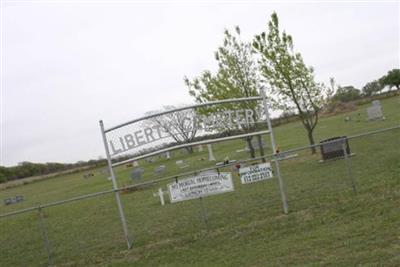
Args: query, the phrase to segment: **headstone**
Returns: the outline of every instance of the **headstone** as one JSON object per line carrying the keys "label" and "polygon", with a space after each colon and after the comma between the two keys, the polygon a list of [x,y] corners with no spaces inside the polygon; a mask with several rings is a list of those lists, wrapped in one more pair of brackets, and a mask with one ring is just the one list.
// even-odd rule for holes
{"label": "headstone", "polygon": [[134,180],[141,180],[142,178],[142,173],[145,171],[141,168],[134,168],[131,173],[131,179]]}
{"label": "headstone", "polygon": [[166,159],[170,159],[171,157],[170,153],[168,150],[165,154]]}
{"label": "headstone", "polygon": [[9,198],[4,199],[4,205],[9,205],[18,203],[24,201],[24,197],[21,195],[17,195],[17,196]]}
{"label": "headstone", "polygon": [[368,120],[371,120],[384,119],[384,118],[381,106],[379,100],[375,100],[373,101],[372,102],[372,106],[367,108],[367,110]]}
{"label": "headstone", "polygon": [[211,144],[207,144],[207,146],[209,154],[209,161],[214,161],[216,160],[213,153],[212,146]]}
{"label": "headstone", "polygon": [[350,154],[350,150],[348,141],[345,135],[341,137],[335,137],[323,140],[320,143],[320,147],[322,158],[323,161],[331,159],[343,157],[344,156],[343,145],[344,143],[346,146],[346,151],[349,156]]}
{"label": "headstone", "polygon": [[13,204],[13,202],[12,198],[6,198],[5,200],[4,198],[4,203],[5,205],[9,205]]}
{"label": "headstone", "polygon": [[138,167],[139,165],[138,161],[133,161],[133,167]]}
{"label": "headstone", "polygon": [[202,152],[203,151],[203,147],[204,146],[200,145],[198,147],[198,152]]}
{"label": "headstone", "polygon": [[94,177],[93,176],[95,175],[92,173],[86,173],[88,174],[84,174],[83,177],[84,178]]}
{"label": "headstone", "polygon": [[184,162],[184,160],[178,160],[177,162],[176,160],[176,165],[180,168],[182,169],[185,168],[189,167],[190,165]]}
{"label": "headstone", "polygon": [[372,102],[372,106],[381,106],[380,103],[380,101],[379,100],[375,100],[373,101]]}
{"label": "headstone", "polygon": [[159,174],[164,172],[166,168],[166,166],[165,165],[161,165],[157,167],[156,167],[154,171],[155,173]]}

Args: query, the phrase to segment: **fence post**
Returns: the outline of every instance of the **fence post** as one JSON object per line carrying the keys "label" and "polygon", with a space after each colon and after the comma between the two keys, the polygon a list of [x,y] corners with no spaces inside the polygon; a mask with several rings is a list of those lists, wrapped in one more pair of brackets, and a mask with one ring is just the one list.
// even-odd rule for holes
{"label": "fence post", "polygon": [[39,226],[43,236],[45,249],[47,254],[48,262],[48,266],[52,266],[52,262],[51,253],[50,243],[48,238],[48,234],[44,221],[43,213],[42,208],[40,205],[38,208]]}
{"label": "fence post", "polygon": [[352,168],[351,161],[350,157],[347,152],[347,138],[343,138],[345,139],[342,139],[342,147],[347,167],[348,175],[350,179],[352,187],[354,193],[357,194],[357,190],[355,180],[352,172]]}
{"label": "fence post", "polygon": [[274,158],[277,175],[279,186],[283,207],[284,213],[288,215],[288,206],[286,194],[284,188],[284,186],[280,171],[279,161],[276,152],[276,146],[272,128],[268,109],[268,104],[267,102],[265,93],[263,88],[260,88],[260,93],[262,97],[263,102],[264,110],[266,114],[267,123],[271,142],[273,153],[273,158]]}
{"label": "fence post", "polygon": [[203,220],[208,230],[208,217],[206,208],[204,204],[203,199],[204,198],[200,197],[199,198],[201,209],[201,214],[203,218]]}
{"label": "fence post", "polygon": [[132,244],[130,240],[124,212],[120,197],[120,194],[116,180],[115,174],[113,169],[112,164],[111,158],[107,142],[107,138],[104,129],[104,125],[102,120],[100,120],[100,127],[105,148],[106,153],[109,172],[111,177],[116,200],[118,208],[123,229],[128,248],[129,250],[132,246]]}

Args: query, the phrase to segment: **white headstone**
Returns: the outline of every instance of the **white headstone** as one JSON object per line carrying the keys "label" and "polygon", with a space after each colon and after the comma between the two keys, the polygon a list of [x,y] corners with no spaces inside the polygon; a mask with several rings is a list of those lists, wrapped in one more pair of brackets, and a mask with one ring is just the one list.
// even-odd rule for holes
{"label": "white headstone", "polygon": [[381,108],[381,106],[375,106],[374,104],[374,106],[367,108],[368,120],[382,119],[383,118],[383,114]]}
{"label": "white headstone", "polygon": [[165,155],[167,159],[170,159],[171,158],[170,153],[168,150]]}
{"label": "white headstone", "polygon": [[381,106],[380,103],[380,101],[379,100],[375,100],[373,101],[372,102],[372,106]]}
{"label": "white headstone", "polygon": [[202,152],[203,151],[203,147],[204,146],[200,145],[198,147],[198,152]]}
{"label": "white headstone", "polygon": [[211,144],[207,144],[207,146],[209,154],[209,161],[214,161],[216,160],[213,154],[212,146]]}
{"label": "white headstone", "polygon": [[133,161],[133,165],[134,167],[138,167],[139,165],[137,161]]}

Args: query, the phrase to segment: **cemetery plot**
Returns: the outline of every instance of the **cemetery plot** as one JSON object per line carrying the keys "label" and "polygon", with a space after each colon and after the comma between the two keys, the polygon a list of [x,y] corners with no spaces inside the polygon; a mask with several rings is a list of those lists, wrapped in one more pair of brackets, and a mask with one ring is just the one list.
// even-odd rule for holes
{"label": "cemetery plot", "polygon": [[168,185],[170,195],[170,199],[171,203],[203,197],[211,195],[234,191],[234,188],[231,173],[221,173],[219,174],[211,174],[191,177],[177,181]]}
{"label": "cemetery plot", "polygon": [[246,184],[256,182],[273,178],[273,172],[270,163],[268,162],[269,163],[264,163],[241,168],[240,167],[239,171],[241,182],[242,184]]}

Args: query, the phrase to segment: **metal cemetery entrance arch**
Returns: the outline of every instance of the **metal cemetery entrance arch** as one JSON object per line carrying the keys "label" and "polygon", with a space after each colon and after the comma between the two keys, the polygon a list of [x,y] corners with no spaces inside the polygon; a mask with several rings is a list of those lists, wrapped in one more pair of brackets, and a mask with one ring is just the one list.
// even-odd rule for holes
{"label": "metal cemetery entrance arch", "polygon": [[[261,88],[260,93],[261,97],[253,97],[230,99],[215,101],[182,107],[152,114],[133,120],[108,128],[104,127],[103,121],[100,121],[100,127],[104,144],[107,159],[108,167],[111,178],[125,238],[129,249],[132,245],[129,236],[125,217],[115,173],[113,168],[126,163],[182,148],[192,147],[196,145],[209,144],[229,140],[265,134],[269,134],[272,149],[274,154],[277,152],[269,114],[268,105],[264,90]],[[148,127],[144,122],[178,112],[212,107],[218,105],[227,104],[231,106],[238,103],[262,100],[261,108],[267,124],[268,130],[244,133],[222,137],[184,143],[175,142],[173,141],[167,146],[162,142],[172,137],[158,127]],[[252,111],[247,110],[225,111],[224,113],[227,117],[229,124],[235,124],[240,125],[240,119],[244,120],[248,125],[253,115]],[[188,118],[183,118],[183,120],[191,120],[201,126],[203,131],[207,132],[206,129],[210,123],[221,126],[221,118],[215,115],[213,121],[208,117],[203,116],[202,120],[195,116]],[[275,164],[284,213],[288,213],[288,208],[287,201],[280,172],[279,162],[275,156]],[[217,129],[211,127],[214,134]],[[140,128],[134,127],[139,124]],[[231,117],[236,114],[236,118]],[[242,117],[239,116],[242,111]],[[254,120],[252,123],[258,123]],[[153,149],[156,145],[156,150]]]}

